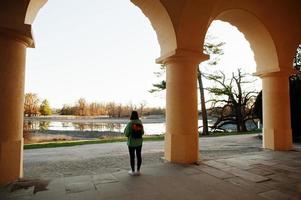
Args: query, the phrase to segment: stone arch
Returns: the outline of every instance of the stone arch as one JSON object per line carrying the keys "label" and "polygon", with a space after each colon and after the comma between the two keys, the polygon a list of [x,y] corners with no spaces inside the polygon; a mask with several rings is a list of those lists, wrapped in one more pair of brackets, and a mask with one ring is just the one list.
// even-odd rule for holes
{"label": "stone arch", "polygon": [[248,11],[240,9],[232,9],[230,10],[223,11],[214,17],[211,22],[214,20],[219,20],[227,22],[234,26],[238,28],[239,31],[243,33],[245,37],[249,42],[252,49],[254,53],[254,57],[257,65],[256,72],[259,76],[261,74],[280,71],[281,70],[279,64],[278,54],[276,46],[272,37],[270,33],[264,24],[253,14]]}
{"label": "stone arch", "polygon": [[36,17],[38,13],[41,8],[47,1],[48,0],[31,0],[28,5],[27,8],[25,17],[24,22],[24,23],[29,25],[32,24]]}
{"label": "stone arch", "polygon": [[148,17],[157,35],[158,41],[160,45],[161,49],[161,56],[165,56],[170,54],[171,53],[176,50],[177,46],[177,43],[175,31],[170,17],[167,11],[160,1],[161,0],[131,0],[132,4],[133,3],[140,8],[146,17]]}
{"label": "stone arch", "polygon": [[35,19],[40,9],[46,4],[47,0],[31,0],[27,6],[25,15],[24,20],[24,25],[28,25],[26,26],[30,27],[28,31],[30,36],[31,39],[32,37],[32,43],[28,46],[34,48],[35,46],[34,40],[32,32],[31,26]]}

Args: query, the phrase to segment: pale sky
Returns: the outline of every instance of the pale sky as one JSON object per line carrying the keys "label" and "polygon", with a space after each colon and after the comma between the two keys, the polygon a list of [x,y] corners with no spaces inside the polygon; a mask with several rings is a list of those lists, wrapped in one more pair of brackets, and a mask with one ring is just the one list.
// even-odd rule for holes
{"label": "pale sky", "polygon": [[[74,0],[50,0],[41,10],[33,26],[36,45],[36,49],[28,49],[27,58],[25,92],[37,93],[41,99],[48,99],[52,107],[60,107],[64,104],[73,104],[82,96],[89,102],[104,102],[113,101],[124,104],[146,102],[147,106],[165,106],[165,100],[164,93],[152,94],[148,92],[159,79],[152,73],[158,71],[160,66],[155,63],[155,59],[160,56],[160,49],[155,32],[149,21],[140,10],[129,1],[121,0],[89,0],[89,5],[86,1]],[[218,40],[226,42],[224,49],[225,54],[216,70],[220,68],[230,72],[240,67],[250,73],[255,72],[255,63],[251,49],[241,33],[226,23],[216,22],[211,25],[210,31]]]}

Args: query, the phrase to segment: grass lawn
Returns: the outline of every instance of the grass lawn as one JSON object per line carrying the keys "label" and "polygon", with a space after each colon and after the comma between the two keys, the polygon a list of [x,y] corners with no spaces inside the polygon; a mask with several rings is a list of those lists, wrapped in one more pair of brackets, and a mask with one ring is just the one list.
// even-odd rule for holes
{"label": "grass lawn", "polygon": [[[101,139],[85,140],[65,141],[44,142],[42,143],[26,144],[24,145],[24,149],[48,148],[63,147],[74,146],[78,145],[95,144],[109,143],[118,142],[126,142],[127,138],[125,137],[120,136],[116,137],[106,137]],[[263,131],[259,130],[255,130],[257,131],[239,132],[214,132],[209,134],[211,135],[203,136],[202,135],[199,137],[217,137],[221,136],[238,135],[249,134],[260,133]],[[160,141],[164,140],[164,135],[156,135],[152,136],[144,136],[144,141]]]}
{"label": "grass lawn", "polygon": [[[118,142],[126,142],[128,138],[119,136],[117,137],[108,137],[100,139],[86,140],[65,141],[45,142],[41,143],[27,144],[24,145],[24,149],[31,149],[42,148],[46,148],[63,147],[80,145],[93,144],[111,143]],[[160,141],[164,140],[164,135],[156,135],[154,136],[144,136],[143,139],[145,141]]]}
{"label": "grass lawn", "polygon": [[255,131],[239,132],[212,132],[208,135],[204,136],[202,135],[199,137],[214,137],[223,136],[238,135],[254,134],[258,133],[262,133],[262,130],[253,130]]}

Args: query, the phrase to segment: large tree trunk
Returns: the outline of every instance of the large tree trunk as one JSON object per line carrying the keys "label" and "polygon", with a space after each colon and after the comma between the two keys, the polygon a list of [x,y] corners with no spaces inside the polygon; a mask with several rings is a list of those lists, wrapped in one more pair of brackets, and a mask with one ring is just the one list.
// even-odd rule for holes
{"label": "large tree trunk", "polygon": [[200,70],[198,66],[198,79],[200,95],[201,103],[202,114],[203,128],[203,135],[207,135],[209,134],[208,129],[208,125],[207,112],[205,103],[204,90],[202,80],[202,75]]}
{"label": "large tree trunk", "polygon": [[242,107],[244,110],[243,106],[238,105],[236,109],[236,116],[237,120],[236,118],[237,124],[237,132],[246,132],[247,130],[244,119],[242,112]]}
{"label": "large tree trunk", "polygon": [[246,132],[247,130],[245,123],[243,121],[239,121],[237,125],[237,132]]}

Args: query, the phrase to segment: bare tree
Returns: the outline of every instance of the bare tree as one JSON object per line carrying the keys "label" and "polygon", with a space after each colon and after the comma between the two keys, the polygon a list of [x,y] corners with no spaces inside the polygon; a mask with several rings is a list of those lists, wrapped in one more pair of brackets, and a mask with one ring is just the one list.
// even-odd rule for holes
{"label": "bare tree", "polygon": [[140,103],[139,106],[139,113],[140,117],[142,117],[145,106],[146,106],[146,102],[144,101]]}
{"label": "bare tree", "polygon": [[98,106],[99,105],[95,102],[94,102],[90,104],[89,107],[89,113],[92,117],[93,116],[99,115]]}
{"label": "bare tree", "polygon": [[110,117],[115,117],[116,115],[116,103],[114,102],[109,102],[106,106],[107,115]]}
{"label": "bare tree", "polygon": [[88,106],[86,100],[84,98],[80,98],[77,103],[76,110],[76,114],[80,116],[84,116],[88,115]]}
{"label": "bare tree", "polygon": [[[205,135],[209,135],[208,124],[207,111],[206,106],[206,102],[204,92],[203,82],[202,77],[202,73],[199,66],[197,69],[198,75],[199,90],[200,94],[200,99],[202,115],[203,129],[202,134]],[[210,60],[206,63],[210,66],[212,66],[217,65],[217,64],[219,60],[219,56],[223,55],[223,53],[222,46],[226,43],[221,42],[216,44],[210,43],[208,43],[208,42],[204,44],[204,53],[208,55],[215,55],[215,57],[210,58]]]}
{"label": "bare tree", "polygon": [[117,113],[117,117],[120,118],[122,116],[122,112],[124,108],[123,107],[121,103],[117,105],[117,110],[116,108],[117,112],[116,110]]}
{"label": "bare tree", "polygon": [[212,127],[214,129],[220,129],[227,124],[235,124],[238,132],[247,131],[246,122],[249,120],[253,120],[252,111],[251,107],[255,100],[258,93],[255,89],[251,90],[244,90],[243,87],[244,84],[250,84],[256,80],[246,80],[247,74],[242,72],[239,68],[237,74],[232,73],[232,77],[228,80],[223,72],[219,72],[216,76],[212,74],[204,76],[209,80],[213,81],[216,85],[212,87],[206,88],[209,92],[216,96],[215,98],[210,100],[214,106],[218,105],[221,106],[220,115],[217,120]]}
{"label": "bare tree", "polygon": [[33,93],[27,93],[25,94],[24,109],[24,115],[27,116],[32,117],[30,116],[35,116],[40,114],[39,111],[39,103],[40,101],[37,94]]}

